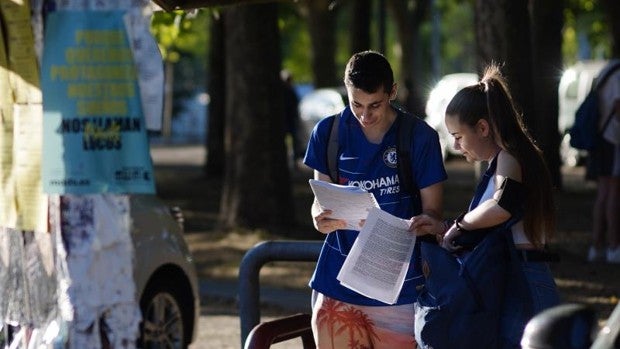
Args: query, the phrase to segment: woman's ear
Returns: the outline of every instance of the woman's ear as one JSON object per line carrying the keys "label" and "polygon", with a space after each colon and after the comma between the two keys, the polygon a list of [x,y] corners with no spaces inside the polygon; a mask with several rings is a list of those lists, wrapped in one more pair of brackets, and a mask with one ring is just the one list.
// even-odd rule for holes
{"label": "woman's ear", "polygon": [[476,125],[476,129],[480,136],[485,137],[489,137],[491,132],[490,125],[487,120],[483,119],[479,119]]}

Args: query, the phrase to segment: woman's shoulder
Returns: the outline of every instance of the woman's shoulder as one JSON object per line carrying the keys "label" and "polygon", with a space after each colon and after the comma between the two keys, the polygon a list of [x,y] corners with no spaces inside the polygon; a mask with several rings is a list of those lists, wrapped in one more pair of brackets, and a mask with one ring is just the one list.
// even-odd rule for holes
{"label": "woman's shoulder", "polygon": [[521,182],[522,180],[522,170],[521,165],[516,157],[512,154],[504,150],[500,150],[499,154],[497,156],[497,166],[496,175],[500,175],[506,177],[508,177],[514,180]]}

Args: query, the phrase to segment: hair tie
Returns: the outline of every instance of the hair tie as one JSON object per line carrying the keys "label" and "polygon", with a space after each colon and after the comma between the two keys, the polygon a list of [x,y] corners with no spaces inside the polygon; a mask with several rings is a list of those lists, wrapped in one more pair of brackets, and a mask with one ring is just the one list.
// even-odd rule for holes
{"label": "hair tie", "polygon": [[488,82],[486,80],[482,80],[479,82],[479,86],[480,85],[484,93],[488,92],[489,88]]}

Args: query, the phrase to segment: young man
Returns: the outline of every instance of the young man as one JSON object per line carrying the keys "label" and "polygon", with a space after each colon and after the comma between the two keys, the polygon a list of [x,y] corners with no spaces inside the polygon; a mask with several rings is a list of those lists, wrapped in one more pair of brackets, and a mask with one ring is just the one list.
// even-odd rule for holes
{"label": "young man", "polygon": [[[396,153],[398,118],[405,118],[404,112],[393,107],[390,102],[395,99],[397,90],[390,64],[383,55],[372,51],[365,51],[353,55],[347,64],[344,77],[350,105],[342,111],[338,125],[339,143],[337,164],[340,184],[358,185],[374,194],[382,210],[405,219],[423,213],[440,219],[443,207],[443,182],[447,177],[444,167],[437,133],[421,119],[415,118],[410,153],[412,179],[416,186],[413,195],[402,190],[403,179],[398,176]],[[389,305],[362,295],[341,285],[336,277],[359,232],[345,229],[345,221],[330,218],[331,210],[321,210],[315,199],[312,209],[315,229],[327,235],[310,285],[313,289],[313,315],[312,324],[316,345],[322,349],[329,348],[367,347],[372,348],[416,348],[413,335],[414,313],[413,305],[417,296],[416,288],[424,283],[418,259],[419,248],[416,247],[401,293],[396,304]],[[314,178],[331,182],[326,156],[332,122],[332,118],[325,118],[315,126],[310,139],[304,163],[314,169]]]}

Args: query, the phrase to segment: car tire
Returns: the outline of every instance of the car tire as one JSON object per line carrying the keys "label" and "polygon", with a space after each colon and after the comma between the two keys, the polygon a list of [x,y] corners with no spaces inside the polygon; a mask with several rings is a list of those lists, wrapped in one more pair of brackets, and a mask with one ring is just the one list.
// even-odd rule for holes
{"label": "car tire", "polygon": [[166,277],[157,277],[147,284],[140,301],[140,307],[142,314],[142,321],[140,327],[140,336],[137,347],[143,349],[186,349],[191,341],[191,334],[193,323],[193,312],[191,292],[188,297],[188,290],[184,289],[185,283]]}

